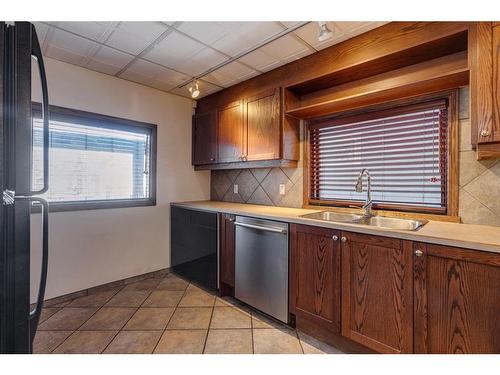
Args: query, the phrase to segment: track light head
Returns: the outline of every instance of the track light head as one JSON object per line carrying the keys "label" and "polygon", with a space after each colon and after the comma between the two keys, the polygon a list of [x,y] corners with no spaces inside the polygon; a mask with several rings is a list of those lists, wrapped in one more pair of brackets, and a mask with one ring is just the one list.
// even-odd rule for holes
{"label": "track light head", "polygon": [[200,95],[200,91],[198,83],[195,79],[192,84],[188,89],[188,90],[190,93],[192,98],[195,99]]}
{"label": "track light head", "polygon": [[333,36],[333,34],[332,30],[329,29],[327,23],[324,21],[319,21],[318,23],[319,27],[319,31],[318,40],[321,42],[325,41],[329,39]]}

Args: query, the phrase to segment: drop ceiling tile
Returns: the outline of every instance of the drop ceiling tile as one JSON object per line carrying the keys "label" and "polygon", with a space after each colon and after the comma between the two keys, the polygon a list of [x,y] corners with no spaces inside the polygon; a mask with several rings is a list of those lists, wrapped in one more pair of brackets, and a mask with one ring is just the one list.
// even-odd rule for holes
{"label": "drop ceiling tile", "polygon": [[88,68],[96,70],[105,73],[114,75],[118,72],[130,62],[134,57],[133,55],[126,54],[105,46],[101,46],[97,52],[91,57],[91,59],[87,65]]}
{"label": "drop ceiling tile", "polygon": [[269,56],[274,58],[283,62],[289,62],[298,58],[302,57],[311,53],[311,52],[306,46],[291,35],[286,35],[260,48],[260,50]]}
{"label": "drop ceiling tile", "polygon": [[219,86],[228,87],[242,81],[250,78],[260,73],[245,66],[237,61],[234,61],[218,69],[203,77],[201,77]]}
{"label": "drop ceiling tile", "polygon": [[283,29],[277,22],[226,22],[229,31],[228,35],[214,43],[213,47],[231,56],[234,56],[251,48],[283,31]]}
{"label": "drop ceiling tile", "polygon": [[240,58],[239,60],[252,67],[262,72],[265,72],[284,64],[280,60],[268,55],[259,49],[258,49]]}
{"label": "drop ceiling tile", "polygon": [[105,40],[113,30],[117,23],[118,22],[100,22],[87,21],[83,22],[50,22],[50,23],[63,29],[85,37],[97,41],[101,42]]}
{"label": "drop ceiling tile", "polygon": [[223,26],[223,22],[184,22],[177,27],[178,30],[206,44],[210,45],[225,36],[228,32]]}
{"label": "drop ceiling tile", "polygon": [[126,79],[165,90],[167,91],[185,82],[190,79],[190,77],[177,72],[143,60],[137,60],[120,75],[120,78]]}
{"label": "drop ceiling tile", "polygon": [[299,21],[280,21],[286,28],[290,28],[298,24],[299,23],[301,22]]}
{"label": "drop ceiling tile", "polygon": [[191,75],[197,75],[203,72],[204,70],[225,60],[226,57],[206,47],[202,44],[176,32],[172,32],[164,40],[155,46],[151,51],[146,54],[145,58],[157,63]]}
{"label": "drop ceiling tile", "polygon": [[139,54],[164,32],[167,30],[167,26],[161,24],[157,22],[120,22],[106,41],[105,44],[135,55]]}
{"label": "drop ceiling tile", "polygon": [[49,57],[74,64],[84,66],[92,55],[99,49],[99,44],[64,31],[53,28],[51,28],[46,37],[46,47],[45,54]]}
{"label": "drop ceiling tile", "polygon": [[[216,92],[222,90],[222,88],[205,81],[201,80],[198,81],[200,92],[200,96],[196,99],[198,99]],[[182,87],[177,87],[171,90],[170,92],[175,94],[189,98],[191,98],[188,88],[190,86],[189,84]]]}

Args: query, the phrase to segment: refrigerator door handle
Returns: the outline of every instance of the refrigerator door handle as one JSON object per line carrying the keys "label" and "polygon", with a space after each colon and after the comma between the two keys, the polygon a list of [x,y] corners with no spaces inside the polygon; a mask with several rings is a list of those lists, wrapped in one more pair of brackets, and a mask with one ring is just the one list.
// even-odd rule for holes
{"label": "refrigerator door handle", "polygon": [[43,185],[41,189],[36,191],[31,191],[31,195],[39,195],[45,193],[48,189],[49,167],[49,111],[48,88],[43,58],[40,46],[34,25],[32,25],[32,50],[31,52],[32,56],[36,57],[39,69],[42,92],[42,104],[43,126]]}
{"label": "refrigerator door handle", "polygon": [[36,306],[30,313],[29,320],[30,318],[30,328],[31,340],[33,340],[35,335],[44,301],[46,285],[48,265],[48,203],[45,199],[38,197],[15,196],[15,200],[21,200],[33,202],[38,202],[42,208],[42,258],[41,267],[40,282],[37,299]]}

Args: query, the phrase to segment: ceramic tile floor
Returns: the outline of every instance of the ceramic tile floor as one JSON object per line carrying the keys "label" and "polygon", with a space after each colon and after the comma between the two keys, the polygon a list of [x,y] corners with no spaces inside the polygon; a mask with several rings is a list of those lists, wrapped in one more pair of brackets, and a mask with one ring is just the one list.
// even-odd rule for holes
{"label": "ceramic tile floor", "polygon": [[43,309],[40,326],[35,338],[34,353],[158,353],[227,354],[234,353],[247,354],[286,354],[341,353],[338,349],[331,347],[304,334],[272,320],[254,311],[232,299],[222,299],[169,273],[166,277],[147,279],[122,287],[82,297]]}

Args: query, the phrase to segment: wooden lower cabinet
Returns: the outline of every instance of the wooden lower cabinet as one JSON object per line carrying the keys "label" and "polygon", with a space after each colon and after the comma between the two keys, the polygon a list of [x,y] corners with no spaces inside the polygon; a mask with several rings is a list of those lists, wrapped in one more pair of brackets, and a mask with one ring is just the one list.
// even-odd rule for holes
{"label": "wooden lower cabinet", "polygon": [[420,255],[415,257],[415,286],[414,290],[415,310],[415,353],[500,353],[500,254],[469,250],[430,244],[414,243],[414,251]]}
{"label": "wooden lower cabinet", "polygon": [[500,254],[356,233],[304,225],[291,224],[290,251],[290,312],[295,315],[298,329],[349,352],[408,353],[500,353]]}
{"label": "wooden lower cabinet", "polygon": [[220,296],[234,296],[235,274],[235,227],[234,223],[235,219],[234,215],[221,213],[219,220],[219,270],[220,292]]}
{"label": "wooden lower cabinet", "polygon": [[342,246],[342,335],[369,348],[381,353],[411,353],[413,349],[413,261],[412,242],[391,238],[347,232],[342,232],[341,242]]}
{"label": "wooden lower cabinet", "polygon": [[340,333],[340,257],[339,232],[324,228],[291,224],[290,253],[290,312],[295,315],[297,320],[303,319],[315,325],[324,330],[334,333]]}

